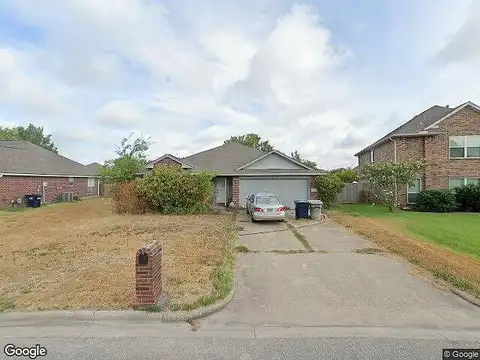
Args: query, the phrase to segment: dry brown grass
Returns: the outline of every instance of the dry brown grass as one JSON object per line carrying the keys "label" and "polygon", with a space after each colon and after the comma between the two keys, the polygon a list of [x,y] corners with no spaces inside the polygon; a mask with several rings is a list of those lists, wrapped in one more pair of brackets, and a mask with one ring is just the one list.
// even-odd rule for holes
{"label": "dry brown grass", "polygon": [[340,212],[329,212],[329,217],[333,220],[372,240],[373,242],[395,254],[399,254],[411,262],[433,272],[436,276],[453,283],[457,282],[461,283],[465,280],[463,285],[470,289],[464,289],[479,297],[480,295],[480,261],[477,259],[467,254],[460,254],[443,247],[409,236],[403,232],[401,224],[390,219],[380,218],[374,218],[356,217]]}
{"label": "dry brown grass", "polygon": [[107,199],[91,199],[76,203],[50,205],[39,209],[12,213],[0,212],[0,297],[14,302],[16,310],[99,308],[131,308],[134,302],[135,254],[137,249],[147,243],[157,240],[162,244],[164,253],[164,287],[175,305],[193,302],[212,291],[212,274],[217,266],[223,259],[232,224],[230,216],[212,215],[166,216],[162,215],[114,215],[111,202]]}

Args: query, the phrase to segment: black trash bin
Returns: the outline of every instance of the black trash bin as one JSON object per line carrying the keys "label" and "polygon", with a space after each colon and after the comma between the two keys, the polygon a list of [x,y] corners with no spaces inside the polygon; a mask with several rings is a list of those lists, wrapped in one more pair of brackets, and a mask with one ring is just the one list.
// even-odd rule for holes
{"label": "black trash bin", "polygon": [[25,195],[27,202],[27,207],[29,207],[36,208],[41,206],[41,195],[33,194],[29,194],[31,195]]}
{"label": "black trash bin", "polygon": [[297,219],[301,218],[308,219],[310,215],[310,205],[308,201],[309,200],[297,200],[293,203],[295,203],[295,218]]}

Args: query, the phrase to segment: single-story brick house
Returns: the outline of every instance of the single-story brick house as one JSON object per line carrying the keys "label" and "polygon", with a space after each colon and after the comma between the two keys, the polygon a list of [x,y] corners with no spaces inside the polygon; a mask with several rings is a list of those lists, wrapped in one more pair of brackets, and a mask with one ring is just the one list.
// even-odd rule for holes
{"label": "single-story brick house", "polygon": [[359,171],[369,164],[381,162],[394,162],[412,159],[424,159],[427,163],[426,169],[419,174],[417,178],[411,186],[398,190],[398,198],[401,205],[407,205],[414,204],[418,194],[421,190],[438,189],[452,189],[470,184],[480,184],[480,106],[472,102],[466,102],[455,107],[435,105],[419,114],[355,154],[358,159],[358,165]]}
{"label": "single-story brick house", "polygon": [[285,206],[294,208],[294,200],[316,199],[316,190],[314,186],[314,177],[325,173],[310,168],[290,157],[276,150],[266,153],[238,143],[228,143],[223,145],[194,154],[183,158],[179,158],[169,154],[164,155],[148,163],[146,171],[151,171],[154,167],[169,164],[177,164],[187,171],[213,171],[219,174],[215,179],[215,204],[220,205],[227,205],[231,203],[244,208],[247,195],[252,193],[266,191],[277,194]]}
{"label": "single-story brick house", "polygon": [[8,206],[15,200],[29,194],[41,194],[43,202],[50,202],[65,193],[77,197],[98,196],[99,192],[99,182],[98,171],[31,143],[24,141],[0,141],[0,207]]}

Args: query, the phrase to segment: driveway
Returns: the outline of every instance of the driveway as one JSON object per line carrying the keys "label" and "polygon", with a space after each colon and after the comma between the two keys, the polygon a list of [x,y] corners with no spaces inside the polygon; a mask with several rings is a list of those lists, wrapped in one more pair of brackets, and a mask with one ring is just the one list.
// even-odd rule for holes
{"label": "driveway", "polygon": [[238,225],[242,227],[238,243],[256,252],[238,253],[237,294],[231,304],[223,311],[203,320],[202,327],[243,325],[256,326],[320,326],[391,327],[464,330],[480,330],[480,309],[449,292],[442,290],[413,274],[413,270],[408,264],[381,253],[365,253],[365,249],[370,250],[375,245],[329,221],[297,228],[298,232],[305,237],[313,252],[307,252],[306,248],[284,223],[250,223],[245,216],[239,216]]}

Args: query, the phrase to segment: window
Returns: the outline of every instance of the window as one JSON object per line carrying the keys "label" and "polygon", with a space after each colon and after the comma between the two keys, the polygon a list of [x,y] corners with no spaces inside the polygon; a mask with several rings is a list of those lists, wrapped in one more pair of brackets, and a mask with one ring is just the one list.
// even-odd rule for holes
{"label": "window", "polygon": [[480,135],[476,135],[474,136],[451,136],[449,139],[449,154],[450,158],[480,158]]}
{"label": "window", "polygon": [[460,188],[470,184],[474,184],[475,185],[480,184],[480,179],[476,178],[450,178],[449,181],[449,189],[451,189]]}
{"label": "window", "polygon": [[410,204],[415,204],[418,196],[418,194],[421,190],[421,179],[417,179],[413,181],[413,183],[408,187],[407,194],[407,203]]}
{"label": "window", "polygon": [[281,203],[277,196],[258,196],[256,200],[256,204],[263,205],[280,205]]}
{"label": "window", "polygon": [[93,178],[88,178],[87,190],[87,194],[90,195],[95,194],[95,179]]}
{"label": "window", "polygon": [[372,164],[375,160],[375,154],[374,150],[371,150],[370,153],[370,161]]}
{"label": "window", "polygon": [[68,182],[69,180],[69,185],[72,185],[73,187],[74,183],[74,178],[73,177],[69,177]]}

